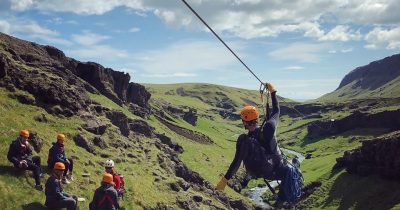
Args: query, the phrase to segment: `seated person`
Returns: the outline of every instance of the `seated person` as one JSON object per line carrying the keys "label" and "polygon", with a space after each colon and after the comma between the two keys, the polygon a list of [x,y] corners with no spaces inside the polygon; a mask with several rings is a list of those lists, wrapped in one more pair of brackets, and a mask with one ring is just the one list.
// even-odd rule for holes
{"label": "seated person", "polygon": [[119,209],[118,196],[117,192],[114,187],[113,179],[113,175],[108,173],[105,173],[102,180],[101,185],[99,188],[97,188],[94,194],[92,202],[89,205],[89,209],[92,210],[115,210]]}
{"label": "seated person", "polygon": [[67,193],[63,191],[63,187],[61,182],[63,174],[65,169],[65,165],[64,164],[60,162],[55,162],[54,167],[51,175],[48,179],[45,186],[45,192],[46,198],[45,205],[50,209],[56,209],[67,208],[67,210],[77,210],[77,198],[76,196],[72,196]]}
{"label": "seated person", "polygon": [[61,133],[57,135],[57,141],[53,143],[53,146],[49,149],[48,162],[47,160],[48,166],[48,168],[51,169],[53,168],[55,163],[58,162],[62,162],[65,166],[65,170],[63,176],[62,182],[65,184],[69,184],[72,179],[73,164],[73,160],[68,158],[67,157],[65,153],[64,143],[65,137],[65,135]]}
{"label": "seated person", "polygon": [[24,170],[28,170],[33,171],[33,175],[35,180],[35,188],[41,191],[43,188],[40,182],[41,172],[40,157],[36,156],[32,157],[32,149],[28,141],[29,135],[29,130],[20,130],[20,136],[15,140],[10,145],[7,157],[9,161],[13,163],[14,167]]}
{"label": "seated person", "polygon": [[121,196],[122,198],[124,191],[124,184],[122,178],[116,171],[114,167],[114,161],[110,159],[105,162],[105,172],[113,175],[114,188],[115,188],[118,194],[118,196]]}

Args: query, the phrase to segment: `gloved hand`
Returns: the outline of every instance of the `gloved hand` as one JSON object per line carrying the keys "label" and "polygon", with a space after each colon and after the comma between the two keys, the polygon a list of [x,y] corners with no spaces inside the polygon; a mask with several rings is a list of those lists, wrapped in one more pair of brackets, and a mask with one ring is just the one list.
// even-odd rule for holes
{"label": "gloved hand", "polygon": [[224,189],[227,184],[228,180],[224,177],[223,176],[217,185],[216,188],[218,191],[224,191]]}
{"label": "gloved hand", "polygon": [[270,93],[276,92],[276,90],[272,84],[270,83],[266,83],[267,88]]}

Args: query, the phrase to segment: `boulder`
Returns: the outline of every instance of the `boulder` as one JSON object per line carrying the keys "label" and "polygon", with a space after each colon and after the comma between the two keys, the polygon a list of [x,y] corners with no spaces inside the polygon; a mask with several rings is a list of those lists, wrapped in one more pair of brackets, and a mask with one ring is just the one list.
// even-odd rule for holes
{"label": "boulder", "polygon": [[33,147],[36,152],[38,153],[40,152],[43,145],[43,139],[39,138],[36,132],[32,132],[31,130],[28,140]]}
{"label": "boulder", "polygon": [[183,118],[185,121],[194,126],[196,126],[198,116],[197,118],[197,110],[191,108],[190,110],[189,108],[189,111],[184,113]]}
{"label": "boulder", "polygon": [[95,149],[94,144],[85,138],[82,134],[79,134],[73,138],[76,145],[85,149],[89,152],[93,154],[95,154]]}
{"label": "boulder", "polygon": [[139,105],[132,103],[130,103],[129,106],[129,111],[135,115],[140,117],[143,118],[147,118],[150,114],[150,109],[141,107]]}
{"label": "boulder", "polygon": [[100,135],[104,134],[107,128],[107,125],[104,124],[99,120],[95,117],[86,115],[85,116],[81,116],[81,118],[85,123],[83,126],[84,129],[88,131],[97,135]]}
{"label": "boulder", "polygon": [[94,145],[95,145],[101,148],[102,149],[104,149],[108,147],[107,143],[101,138],[101,137],[98,136],[94,137],[93,141]]}
{"label": "boulder", "polygon": [[119,111],[112,111],[114,110],[106,112],[106,116],[112,123],[113,124],[119,128],[121,132],[121,134],[127,137],[128,137],[130,133],[129,120],[128,118],[123,112]]}
{"label": "boulder", "polygon": [[179,153],[183,153],[184,150],[183,149],[180,145],[173,141],[172,140],[172,139],[167,136],[163,134],[156,134],[157,138],[159,138],[161,142],[162,143],[166,145],[172,149],[176,152]]}
{"label": "boulder", "polygon": [[153,137],[155,136],[154,132],[154,128],[151,127],[146,121],[140,120],[129,120],[129,127],[131,131],[142,134],[147,137]]}
{"label": "boulder", "polygon": [[4,55],[0,55],[0,79],[7,76],[8,66],[8,65],[7,61],[5,57],[2,56]]}
{"label": "boulder", "polygon": [[41,114],[34,116],[34,120],[40,122],[48,122],[48,120],[45,114],[41,113],[43,114]]}

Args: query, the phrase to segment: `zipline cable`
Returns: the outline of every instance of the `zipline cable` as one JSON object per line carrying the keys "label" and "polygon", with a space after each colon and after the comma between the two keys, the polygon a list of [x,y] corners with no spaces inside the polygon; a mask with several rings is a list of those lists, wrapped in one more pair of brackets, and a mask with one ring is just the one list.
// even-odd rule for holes
{"label": "zipline cable", "polygon": [[[251,74],[262,84],[260,85],[266,85],[266,83],[262,82],[259,78],[236,54],[219,36],[203,19],[185,0],[181,0],[197,17],[218,39],[232,54],[236,57]],[[289,107],[293,109],[297,112],[297,113],[304,117],[306,116],[303,114],[294,107]],[[318,125],[313,122],[310,123],[313,124],[321,129],[325,130],[327,130]],[[287,103],[290,104],[284,100],[281,98],[282,101]],[[261,87],[260,88],[261,90]]]}
{"label": "zipline cable", "polygon": [[231,53],[242,63],[245,67],[260,83],[264,84],[255,74],[238,56],[235,53],[219,36],[201,17],[185,0],[182,0],[182,1],[202,22],[214,35],[218,38]]}

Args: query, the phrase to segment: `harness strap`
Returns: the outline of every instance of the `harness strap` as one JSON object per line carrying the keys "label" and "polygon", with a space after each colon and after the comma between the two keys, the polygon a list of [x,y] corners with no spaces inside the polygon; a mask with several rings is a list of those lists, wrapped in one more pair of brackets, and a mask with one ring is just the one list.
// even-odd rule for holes
{"label": "harness strap", "polygon": [[111,202],[113,206],[115,206],[115,202],[114,201],[111,197],[106,191],[103,195],[102,199],[98,202],[98,206],[104,205],[103,204],[106,200],[110,202],[110,204]]}

